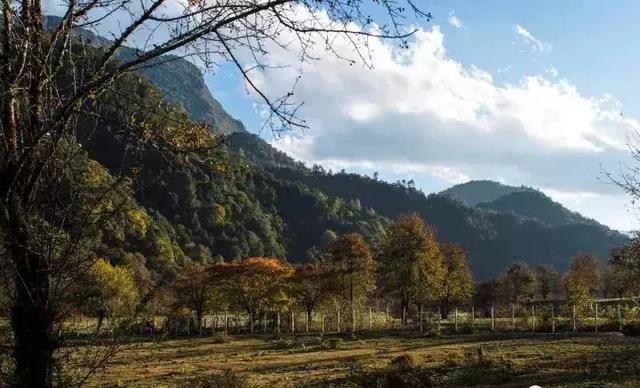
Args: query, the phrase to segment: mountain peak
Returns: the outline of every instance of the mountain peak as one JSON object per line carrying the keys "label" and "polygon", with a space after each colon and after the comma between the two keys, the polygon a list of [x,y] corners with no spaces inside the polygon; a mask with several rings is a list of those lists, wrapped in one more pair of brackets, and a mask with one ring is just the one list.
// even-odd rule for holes
{"label": "mountain peak", "polygon": [[506,185],[492,180],[473,180],[468,182],[456,185],[441,192],[438,194],[458,200],[469,206],[475,206],[481,203],[490,202],[494,201],[501,197],[517,192],[523,192],[527,191],[532,192],[538,191],[532,188],[524,186],[519,187]]}

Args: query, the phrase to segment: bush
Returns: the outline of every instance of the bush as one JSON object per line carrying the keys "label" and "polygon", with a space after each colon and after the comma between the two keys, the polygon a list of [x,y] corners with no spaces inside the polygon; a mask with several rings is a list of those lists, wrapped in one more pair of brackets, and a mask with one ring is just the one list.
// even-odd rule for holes
{"label": "bush", "polygon": [[235,373],[229,370],[227,370],[220,374],[216,374],[208,376],[195,378],[185,381],[182,387],[187,388],[244,388],[248,386],[247,377],[244,375]]}
{"label": "bush", "polygon": [[424,328],[423,326],[424,331],[427,336],[439,336],[441,333],[441,317],[439,313],[430,312],[424,314]]}
{"label": "bush", "polygon": [[328,349],[339,349],[344,345],[344,341],[343,339],[338,337],[339,338],[331,338],[326,340],[326,341],[328,345]]}
{"label": "bush", "polygon": [[229,336],[226,333],[222,332],[220,333],[216,333],[213,337],[212,335],[211,342],[214,343],[220,344],[224,343],[228,343],[230,340]]}

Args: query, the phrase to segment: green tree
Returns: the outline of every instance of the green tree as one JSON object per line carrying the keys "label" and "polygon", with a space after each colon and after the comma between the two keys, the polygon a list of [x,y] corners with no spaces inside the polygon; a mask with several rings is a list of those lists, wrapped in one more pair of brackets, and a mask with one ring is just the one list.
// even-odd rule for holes
{"label": "green tree", "polygon": [[134,311],[138,297],[138,292],[133,275],[129,269],[119,266],[113,266],[108,262],[102,259],[98,259],[91,267],[88,272],[88,278],[85,284],[82,285],[81,295],[83,304],[87,313],[95,315],[97,319],[97,331],[100,331],[105,318],[116,319],[129,317]]}
{"label": "green tree", "polygon": [[527,264],[523,262],[518,262],[511,264],[501,278],[502,295],[507,302],[515,304],[526,298],[533,298],[536,291],[536,277],[533,271],[531,271]]}
{"label": "green tree", "polygon": [[355,320],[353,320],[356,307],[364,302],[374,289],[375,283],[375,264],[370,250],[362,236],[356,233],[350,233],[338,236],[327,248],[327,257],[331,267],[330,271],[333,281],[333,288],[336,292],[346,304],[351,314],[352,320],[352,330],[355,330]]}
{"label": "green tree", "polygon": [[537,267],[535,271],[537,291],[536,293],[540,298],[545,299],[559,296],[560,290],[560,284],[561,276],[554,268],[548,265],[542,264]]}
{"label": "green tree", "polygon": [[382,275],[382,282],[386,291],[398,299],[401,308],[408,310],[413,303],[419,308],[423,302],[437,302],[442,295],[445,272],[442,259],[442,254],[436,239],[434,230],[426,225],[417,214],[399,216],[389,227],[383,240],[381,252],[381,260],[383,264]]}
{"label": "green tree", "polygon": [[455,305],[466,303],[473,297],[475,290],[475,285],[466,255],[465,251],[459,246],[455,244],[443,244],[441,249],[443,260],[444,274],[444,278],[442,290],[442,295],[440,299],[441,313],[444,319],[448,316],[451,307]]}
{"label": "green tree", "polygon": [[580,307],[584,307],[590,304],[592,299],[598,296],[603,287],[603,281],[599,263],[596,257],[591,254],[579,254],[572,258],[569,269],[564,275],[562,279],[562,285],[566,300],[568,304]]}

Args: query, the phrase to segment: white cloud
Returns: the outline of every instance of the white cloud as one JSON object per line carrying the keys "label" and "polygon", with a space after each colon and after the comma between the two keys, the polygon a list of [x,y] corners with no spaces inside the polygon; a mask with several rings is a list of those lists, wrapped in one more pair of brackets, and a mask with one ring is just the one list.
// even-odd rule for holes
{"label": "white cloud", "polygon": [[537,53],[541,53],[545,52],[552,51],[553,47],[552,43],[545,42],[538,39],[534,36],[526,29],[518,24],[514,24],[514,31],[521,41],[529,47],[532,52]]}
{"label": "white cloud", "polygon": [[461,28],[462,26],[462,22],[460,18],[455,14],[455,10],[451,10],[449,14],[448,20],[449,24],[456,28]]}
{"label": "white cloud", "polygon": [[[336,167],[375,170],[394,176],[403,172],[418,183],[451,182],[483,178],[547,188],[549,192],[592,193],[598,197],[587,197],[588,209],[564,197],[563,202],[579,207],[589,215],[620,225],[629,219],[615,223],[603,209],[612,203],[622,207],[617,189],[598,180],[603,170],[617,171],[620,161],[627,157],[626,138],[629,128],[640,128],[638,120],[620,116],[621,103],[610,96],[587,97],[568,81],[538,75],[524,76],[516,84],[498,85],[489,72],[473,66],[465,66],[448,55],[444,43],[444,35],[437,26],[418,32],[408,50],[399,50],[391,43],[375,40],[370,42],[375,68],[371,70],[355,68],[324,54],[320,48],[312,54],[323,59],[302,64],[303,77],[296,88],[296,97],[306,102],[301,113],[312,128],[303,134],[292,134],[273,144],[301,160],[311,163],[318,162]],[[261,84],[269,95],[282,95],[298,73],[286,70],[265,70],[260,77]],[[297,58],[289,52],[276,50],[268,57],[271,65],[299,66]],[[349,43],[338,39],[335,43],[336,49],[343,54],[349,54]],[[421,186],[427,191],[441,188]]]}

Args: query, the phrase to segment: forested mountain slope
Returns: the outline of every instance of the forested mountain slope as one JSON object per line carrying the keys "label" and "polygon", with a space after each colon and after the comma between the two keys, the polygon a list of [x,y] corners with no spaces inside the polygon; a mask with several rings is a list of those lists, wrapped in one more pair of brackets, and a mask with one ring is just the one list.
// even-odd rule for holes
{"label": "forested mountain slope", "polygon": [[[468,252],[476,278],[483,279],[497,275],[508,263],[523,259],[531,264],[548,263],[564,270],[570,257],[580,251],[591,251],[605,259],[612,247],[626,242],[626,237],[596,223],[581,222],[581,218],[556,211],[543,216],[536,213],[542,208],[526,198],[511,198],[511,194],[533,191],[528,188],[515,188],[487,181],[454,188],[445,195],[427,195],[403,183],[389,183],[356,174],[330,173],[317,166],[309,169],[254,135],[247,133],[242,125],[229,116],[211,96],[197,67],[182,59],[170,57],[163,64],[146,72],[154,87],[138,75],[137,81],[122,85],[119,93],[142,100],[139,108],[158,106],[160,99],[180,105],[171,109],[171,116],[180,118],[187,113],[192,119],[206,121],[215,134],[230,134],[216,152],[212,163],[204,165],[178,155],[167,157],[161,153],[147,150],[131,155],[122,138],[110,136],[93,138],[84,144],[91,156],[114,172],[125,167],[137,170],[135,198],[148,212],[153,233],[144,238],[155,240],[117,247],[121,251],[133,252],[149,262],[201,260],[216,256],[227,259],[264,255],[282,255],[292,262],[309,261],[325,243],[338,233],[354,231],[361,233],[372,243],[377,240],[389,218],[405,213],[416,212],[435,228],[441,241],[460,243]],[[113,95],[111,121],[102,125],[115,127],[114,121],[126,119],[131,104]],[[482,206],[470,207],[459,200],[474,205],[490,201]],[[168,124],[161,116],[154,122]]]}
{"label": "forested mountain slope", "polygon": [[[474,190],[475,181],[464,186],[476,194],[465,196],[476,201],[487,198],[501,199],[506,194],[506,199],[476,207],[467,206],[458,199],[453,199],[446,195],[426,195],[420,191],[398,182],[393,184],[356,174],[340,173],[330,173],[318,166],[309,169],[283,157],[281,153],[251,134],[235,134],[230,137],[232,149],[245,155],[254,162],[256,167],[267,170],[281,179],[293,182],[302,182],[327,194],[351,200],[358,199],[362,206],[373,209],[387,218],[415,211],[437,230],[438,236],[443,241],[460,243],[469,253],[471,264],[477,277],[483,279],[497,274],[513,261],[522,260],[534,265],[541,263],[551,264],[559,269],[565,269],[570,257],[581,251],[591,251],[603,259],[607,257],[611,248],[627,241],[625,236],[606,227],[569,211],[539,192],[529,188],[515,188],[488,181],[480,181],[478,190]],[[513,201],[520,206],[507,207]],[[497,210],[491,206],[503,207]]]}

